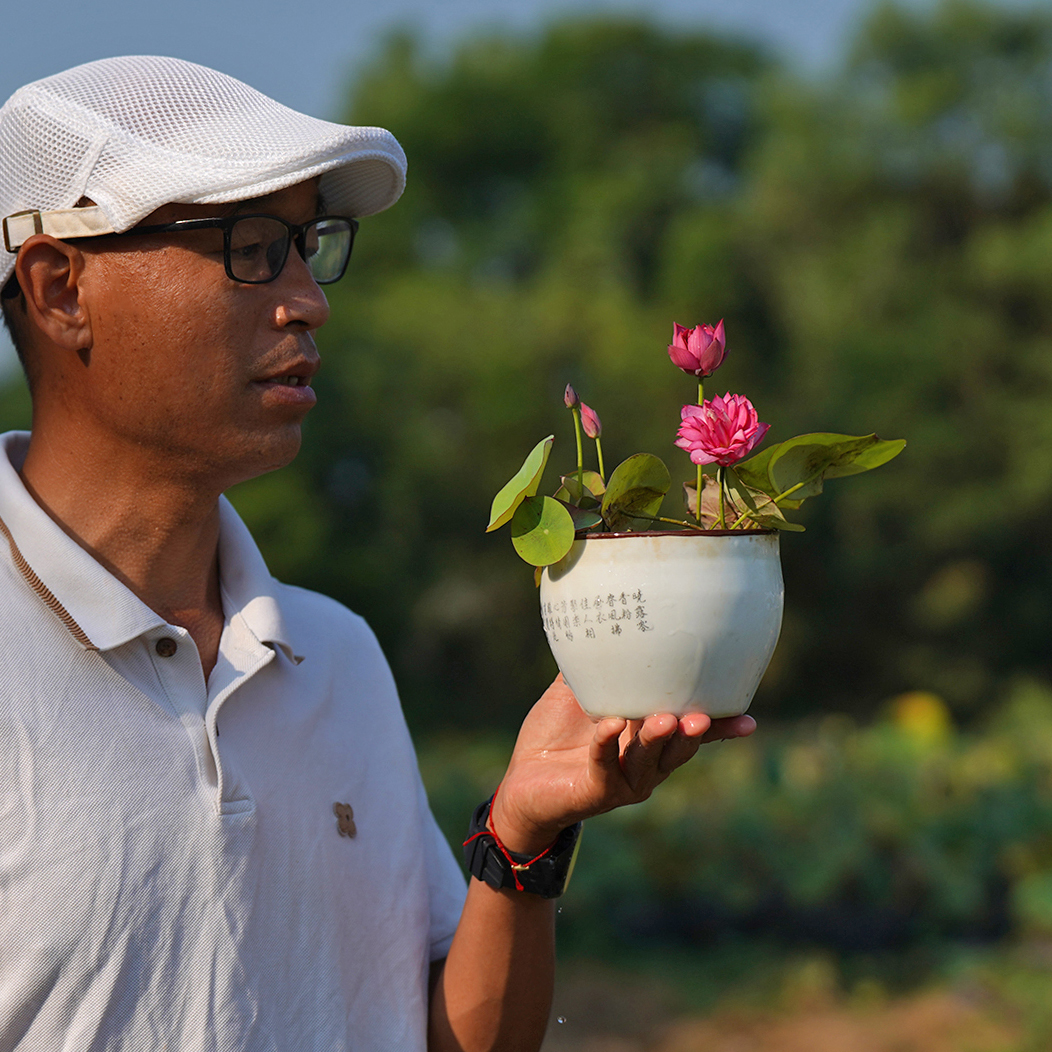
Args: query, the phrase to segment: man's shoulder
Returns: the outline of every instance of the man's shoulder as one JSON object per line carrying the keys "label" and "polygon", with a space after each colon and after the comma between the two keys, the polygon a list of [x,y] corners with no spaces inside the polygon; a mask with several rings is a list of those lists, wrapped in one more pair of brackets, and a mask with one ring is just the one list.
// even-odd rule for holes
{"label": "man's shoulder", "polygon": [[272,594],[280,606],[286,641],[297,666],[308,672],[307,679],[316,685],[336,685],[335,695],[345,700],[355,696],[366,701],[375,727],[383,725],[380,714],[383,709],[397,723],[400,733],[404,730],[396,685],[386,657],[374,633],[365,620],[342,603],[324,594],[305,588],[275,581]]}
{"label": "man's shoulder", "polygon": [[378,647],[373,631],[363,617],[353,611],[341,602],[325,594],[303,587],[282,582],[274,579],[274,595],[291,630],[298,635],[309,634],[310,638],[353,643],[371,648]]}

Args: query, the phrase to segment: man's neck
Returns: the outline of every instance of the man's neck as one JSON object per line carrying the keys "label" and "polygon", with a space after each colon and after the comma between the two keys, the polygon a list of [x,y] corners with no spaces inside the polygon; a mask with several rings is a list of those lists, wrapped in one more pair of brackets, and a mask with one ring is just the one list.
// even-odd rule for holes
{"label": "man's neck", "polygon": [[198,480],[177,476],[147,458],[107,455],[94,446],[74,448],[71,443],[55,444],[47,434],[35,431],[20,473],[29,493],[62,529],[161,617],[188,630],[198,648],[206,681],[216,661],[223,622],[218,570],[219,492]]}

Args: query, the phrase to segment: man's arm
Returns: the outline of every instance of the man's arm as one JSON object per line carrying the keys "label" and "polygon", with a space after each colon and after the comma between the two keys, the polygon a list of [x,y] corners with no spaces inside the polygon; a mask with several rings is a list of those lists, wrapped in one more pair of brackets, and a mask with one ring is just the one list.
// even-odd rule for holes
{"label": "man's arm", "polygon": [[[524,720],[508,769],[492,806],[491,825],[509,851],[536,855],[552,843],[560,831],[576,822],[646,798],[677,767],[689,760],[704,741],[748,735],[756,725],[748,715],[714,722],[700,713],[678,719],[668,714],[652,716],[645,721],[607,719],[593,725],[560,676]],[[532,894],[508,889],[495,890],[472,878],[465,907],[448,956],[434,980],[430,1011],[429,1052],[537,1052],[542,1042],[551,1005],[555,962],[554,903]]]}
{"label": "man's arm", "polygon": [[543,1039],[552,1001],[555,957],[554,901],[509,889],[494,890],[484,883],[472,878],[463,914],[448,957],[435,977],[431,1001],[428,1052],[537,1052]]}

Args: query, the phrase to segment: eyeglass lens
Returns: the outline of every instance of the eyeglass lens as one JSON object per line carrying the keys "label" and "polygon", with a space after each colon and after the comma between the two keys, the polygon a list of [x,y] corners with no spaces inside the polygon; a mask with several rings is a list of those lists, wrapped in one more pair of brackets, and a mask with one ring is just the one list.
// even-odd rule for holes
{"label": "eyeglass lens", "polygon": [[340,278],[346,268],[351,249],[353,234],[351,226],[345,219],[325,218],[311,225],[305,232],[305,257],[316,281],[320,283],[334,282]]}
{"label": "eyeglass lens", "polygon": [[[237,280],[249,283],[269,282],[280,273],[287,259],[292,234],[288,226],[277,218],[264,216],[249,216],[235,222],[230,231],[229,244],[230,271]],[[352,226],[344,219],[327,218],[309,224],[302,233],[302,253],[315,280],[321,284],[334,282],[342,276],[350,254],[352,239]]]}

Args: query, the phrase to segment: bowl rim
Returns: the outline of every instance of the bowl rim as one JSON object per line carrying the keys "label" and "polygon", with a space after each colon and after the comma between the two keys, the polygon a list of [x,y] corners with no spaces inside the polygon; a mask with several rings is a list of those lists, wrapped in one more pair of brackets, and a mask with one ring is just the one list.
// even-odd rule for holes
{"label": "bowl rim", "polygon": [[575,535],[575,540],[591,540],[660,537],[685,537],[764,536],[777,535],[780,531],[772,529],[757,529],[714,529],[698,530],[690,529],[680,530],[605,532],[578,531]]}

